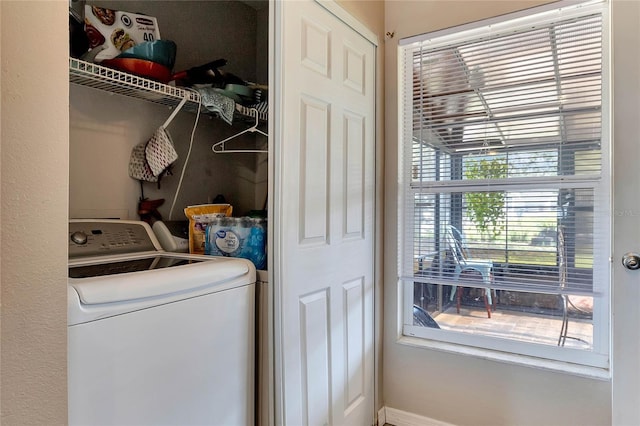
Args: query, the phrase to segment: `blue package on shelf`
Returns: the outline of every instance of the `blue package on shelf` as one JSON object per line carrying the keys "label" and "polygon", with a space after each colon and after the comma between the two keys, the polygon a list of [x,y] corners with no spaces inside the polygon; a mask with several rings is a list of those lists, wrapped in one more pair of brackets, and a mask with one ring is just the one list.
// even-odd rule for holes
{"label": "blue package on shelf", "polygon": [[267,228],[266,223],[266,219],[245,217],[236,218],[228,217],[217,218],[207,225],[205,243],[205,254],[217,256],[234,257],[246,258],[252,261],[257,269],[262,270],[267,268],[266,242],[267,240],[266,232]]}

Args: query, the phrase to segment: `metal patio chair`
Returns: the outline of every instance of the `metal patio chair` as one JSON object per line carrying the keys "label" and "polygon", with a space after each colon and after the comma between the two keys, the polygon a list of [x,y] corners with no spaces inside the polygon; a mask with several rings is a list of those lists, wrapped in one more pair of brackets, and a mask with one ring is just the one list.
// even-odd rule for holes
{"label": "metal patio chair", "polygon": [[[491,285],[493,281],[493,261],[488,259],[476,259],[472,258],[463,235],[458,229],[450,225],[446,237],[447,243],[455,265],[452,277],[455,282],[459,283],[461,275],[467,272],[475,272],[480,274],[485,285],[484,303],[487,311],[488,318],[491,318],[491,311],[493,306],[493,300],[491,290]],[[456,303],[457,313],[460,313],[460,304],[464,285],[453,284],[450,299],[451,301],[456,295]]]}
{"label": "metal patio chair", "polygon": [[567,287],[567,277],[568,273],[567,256],[564,233],[563,228],[559,225],[557,233],[558,266],[560,295],[562,307],[562,320],[560,333],[557,345],[560,346],[564,346],[567,339],[573,339],[588,344],[590,343],[578,337],[568,336],[569,312],[569,306],[577,312],[584,315],[589,315],[590,313],[580,308],[573,303],[570,298],[570,295],[564,292]]}

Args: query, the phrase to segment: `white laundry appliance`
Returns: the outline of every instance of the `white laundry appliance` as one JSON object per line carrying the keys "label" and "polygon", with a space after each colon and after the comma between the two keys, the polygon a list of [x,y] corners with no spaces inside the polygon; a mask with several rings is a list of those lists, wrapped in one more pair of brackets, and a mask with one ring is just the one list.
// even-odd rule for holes
{"label": "white laundry appliance", "polygon": [[238,258],[223,258],[163,252],[149,225],[143,222],[116,220],[72,220],[69,225],[68,358],[69,425],[250,425],[254,424],[255,386],[255,268],[250,261]]}

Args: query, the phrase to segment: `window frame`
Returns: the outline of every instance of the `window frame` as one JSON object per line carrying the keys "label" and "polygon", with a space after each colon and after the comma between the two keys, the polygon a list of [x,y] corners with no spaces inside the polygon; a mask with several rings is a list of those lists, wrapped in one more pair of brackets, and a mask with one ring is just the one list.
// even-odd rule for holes
{"label": "window frame", "polygon": [[[612,271],[611,266],[611,208],[612,204],[611,179],[611,135],[610,24],[608,3],[601,1],[576,4],[565,1],[445,30],[401,40],[398,52],[398,101],[399,137],[398,214],[398,283],[401,288],[399,300],[399,340],[411,344],[533,365],[542,365],[583,374],[585,368],[592,370],[587,376],[608,378],[611,331],[610,304]],[[533,22],[537,24],[555,21],[570,16],[585,15],[594,11],[602,13],[602,96],[601,171],[599,176],[556,176],[552,178],[523,178],[492,186],[492,190],[518,190],[530,184],[537,190],[559,190],[565,188],[592,188],[598,209],[594,209],[594,229],[604,233],[605,246],[594,250],[593,271],[594,293],[601,292],[604,297],[594,297],[593,320],[594,339],[592,351],[528,343],[413,325],[413,277],[403,276],[402,271],[409,270],[416,260],[413,251],[415,211],[409,197],[422,192],[418,189],[411,190],[412,153],[412,144],[403,141],[413,140],[412,105],[412,68],[405,63],[404,51],[414,42],[438,38],[441,43],[467,40],[484,32],[490,26],[493,31],[508,29],[515,23]],[[462,181],[429,182],[429,193],[479,191],[486,190],[485,182]],[[604,203],[599,199],[605,197]]]}

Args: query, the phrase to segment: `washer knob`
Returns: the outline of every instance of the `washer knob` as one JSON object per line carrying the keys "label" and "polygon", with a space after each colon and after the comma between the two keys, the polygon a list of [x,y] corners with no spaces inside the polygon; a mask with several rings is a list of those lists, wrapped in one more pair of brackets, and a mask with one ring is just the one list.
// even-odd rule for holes
{"label": "washer knob", "polygon": [[79,245],[83,245],[87,243],[87,236],[84,232],[80,231],[76,231],[71,234],[71,241]]}

